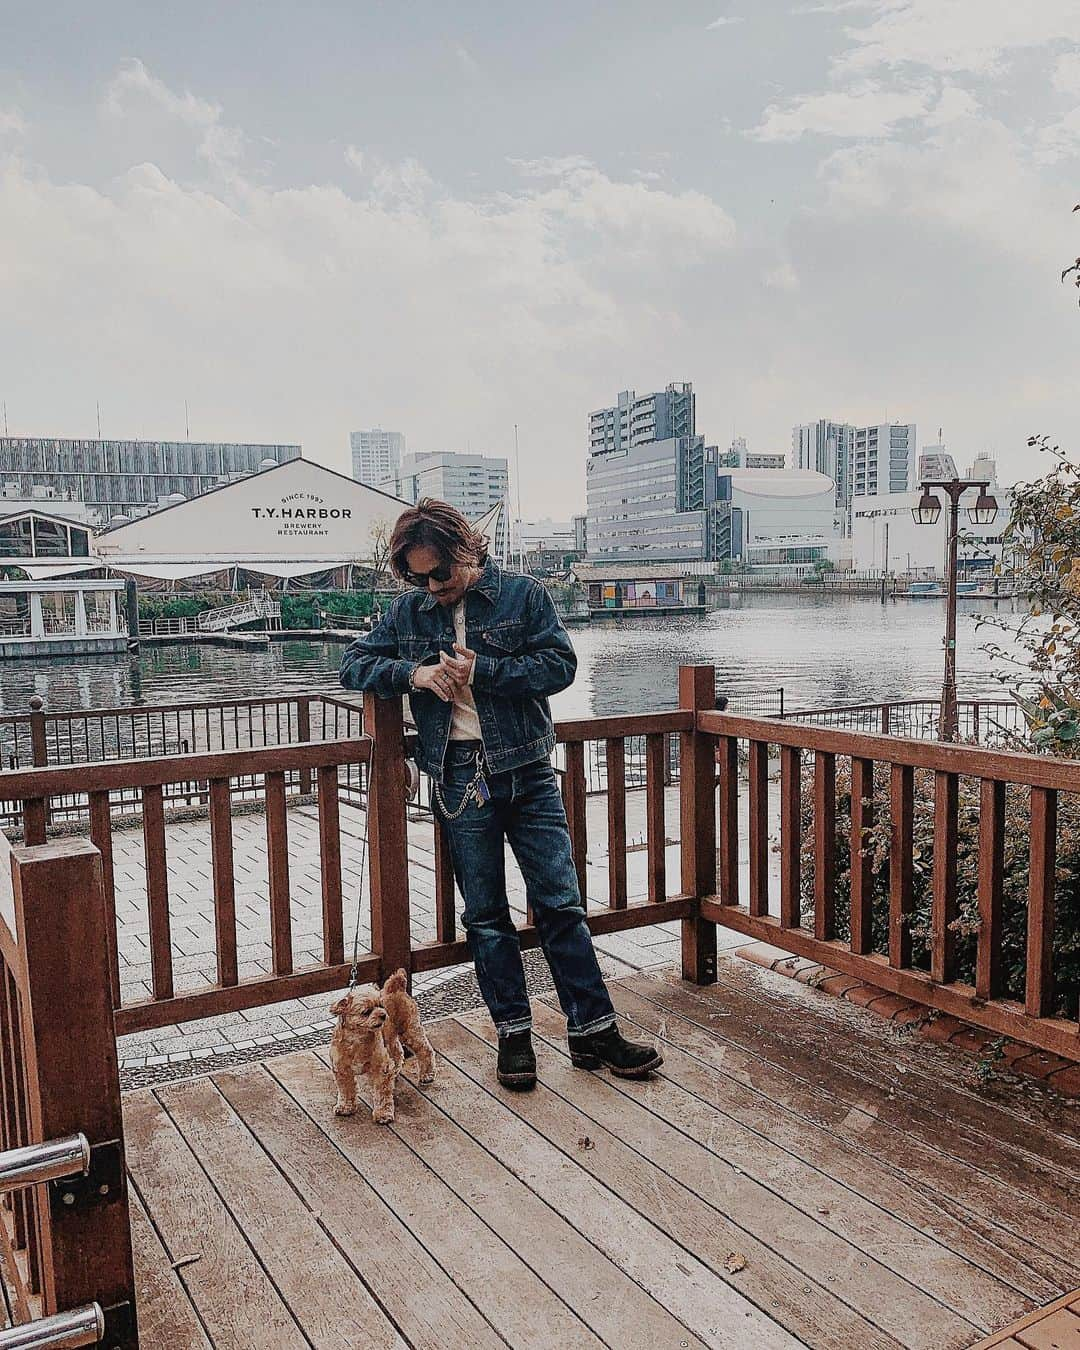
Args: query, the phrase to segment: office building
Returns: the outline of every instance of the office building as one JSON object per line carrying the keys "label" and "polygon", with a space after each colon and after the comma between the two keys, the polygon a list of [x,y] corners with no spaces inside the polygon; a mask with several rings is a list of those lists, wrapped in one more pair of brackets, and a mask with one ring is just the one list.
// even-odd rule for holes
{"label": "office building", "polygon": [[352,464],[352,476],[356,481],[387,491],[394,491],[394,482],[405,453],[405,437],[402,433],[375,428],[371,430],[360,430],[350,433],[350,444]]}
{"label": "office building", "polygon": [[916,451],[916,426],[912,424],[887,423],[874,426],[855,428],[852,443],[851,497],[896,493],[908,493],[915,485]]}
{"label": "office building", "polygon": [[646,443],[695,436],[695,397],[691,383],[671,383],[662,391],[639,396],[633,390],[620,392],[616,405],[591,412],[589,419],[589,456],[620,452]]}
{"label": "office building", "polygon": [[[411,452],[403,457],[398,476],[398,495],[412,503],[424,497],[433,497],[451,504],[470,520],[475,521],[495,506],[508,501],[508,463],[507,458],[447,452]],[[507,512],[502,511],[497,525],[494,546],[496,557],[505,557],[508,551]]]}
{"label": "office building", "polygon": [[657,561],[700,560],[708,556],[707,484],[709,475],[703,437],[696,436],[649,442],[617,452],[593,454],[587,464],[587,535],[589,560],[610,562],[646,559]]}
{"label": "office building", "polygon": [[302,456],[299,445],[10,437],[0,437],[0,493],[5,499],[83,503],[96,524],[145,515],[164,506],[198,496],[225,483]]}
{"label": "office building", "polygon": [[588,534],[587,529],[587,515],[583,514],[573,516],[572,522],[574,533],[574,551],[583,556],[587,551]]}
{"label": "office building", "polygon": [[[919,525],[912,515],[922,495],[917,481],[907,493],[884,492],[855,498],[852,504],[853,527],[852,534],[854,568],[861,573],[944,576],[947,529],[941,517],[935,525]],[[1011,492],[997,485],[995,460],[981,453],[965,476],[970,480],[987,482],[998,504],[997,516],[989,525],[972,522],[967,511],[977,500],[977,490],[971,489],[961,499],[961,528],[958,541],[958,556],[961,573],[971,576],[990,573],[1003,559],[1003,538],[1011,517]],[[927,448],[919,463],[936,456],[935,472],[919,476],[943,481],[957,476],[954,459],[940,446]],[[944,493],[937,494],[944,517],[949,507]]]}

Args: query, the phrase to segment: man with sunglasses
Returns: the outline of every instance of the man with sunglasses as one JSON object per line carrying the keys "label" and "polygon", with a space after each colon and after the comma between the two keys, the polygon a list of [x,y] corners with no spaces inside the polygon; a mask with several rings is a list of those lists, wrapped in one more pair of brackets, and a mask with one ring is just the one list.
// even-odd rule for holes
{"label": "man with sunglasses", "polygon": [[509,843],[523,875],[539,936],[568,1025],[568,1046],[576,1068],[605,1068],[622,1077],[643,1078],[663,1061],[656,1049],[623,1038],[596,958],[579,889],[565,813],[550,759],[556,739],[548,699],[573,683],[577,658],[546,589],[533,578],[506,573],[488,557],[486,545],[460,513],[445,503],[426,498],[398,518],[390,543],[390,568],[414,589],[396,598],[377,627],[345,649],[340,672],[342,685],[386,698],[408,696],[418,731],[420,767],[433,778],[435,805],[448,836],[456,881],[464,901],[463,921],[480,988],[499,1035],[497,1078],[507,1087],[521,1090],[536,1085],[536,1061],[531,1039],[531,1012],[519,944],[506,893],[505,845]]}

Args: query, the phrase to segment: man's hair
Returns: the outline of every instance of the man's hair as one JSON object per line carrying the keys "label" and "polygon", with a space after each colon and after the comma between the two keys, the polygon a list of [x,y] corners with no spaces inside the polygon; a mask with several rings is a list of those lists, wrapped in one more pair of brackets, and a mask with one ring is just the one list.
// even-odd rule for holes
{"label": "man's hair", "polygon": [[462,514],[448,503],[432,498],[423,498],[413,507],[403,512],[395,524],[390,543],[390,567],[398,578],[403,578],[408,570],[406,559],[408,552],[417,547],[431,547],[447,562],[482,565],[487,561],[488,551],[486,540],[476,532]]}

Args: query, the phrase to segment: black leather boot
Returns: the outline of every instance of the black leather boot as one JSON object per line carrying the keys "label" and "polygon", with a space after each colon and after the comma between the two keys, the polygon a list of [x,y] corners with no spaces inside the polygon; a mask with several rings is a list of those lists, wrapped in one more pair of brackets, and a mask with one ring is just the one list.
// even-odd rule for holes
{"label": "black leather boot", "polygon": [[568,1033],[568,1045],[572,1062],[575,1067],[589,1070],[606,1067],[616,1076],[635,1079],[645,1077],[663,1063],[663,1057],[656,1047],[632,1042],[623,1037],[616,1026],[612,1026],[604,1030],[586,1035]]}
{"label": "black leather boot", "polygon": [[536,1083],[536,1061],[529,1029],[499,1038],[497,1072],[498,1082],[514,1091],[530,1090]]}

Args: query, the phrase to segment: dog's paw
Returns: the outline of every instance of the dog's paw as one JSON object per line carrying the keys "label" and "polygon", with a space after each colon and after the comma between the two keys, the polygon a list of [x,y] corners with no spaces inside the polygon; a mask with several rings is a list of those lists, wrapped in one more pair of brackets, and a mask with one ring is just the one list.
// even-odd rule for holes
{"label": "dog's paw", "polygon": [[334,1112],[336,1116],[346,1117],[354,1115],[356,1111],[356,1103],[338,1099],[334,1108]]}
{"label": "dog's paw", "polygon": [[436,1070],[433,1065],[428,1072],[420,1076],[418,1080],[420,1085],[430,1085],[436,1080]]}
{"label": "dog's paw", "polygon": [[393,1107],[387,1108],[379,1108],[373,1111],[373,1119],[376,1123],[383,1124],[393,1123],[395,1117]]}

